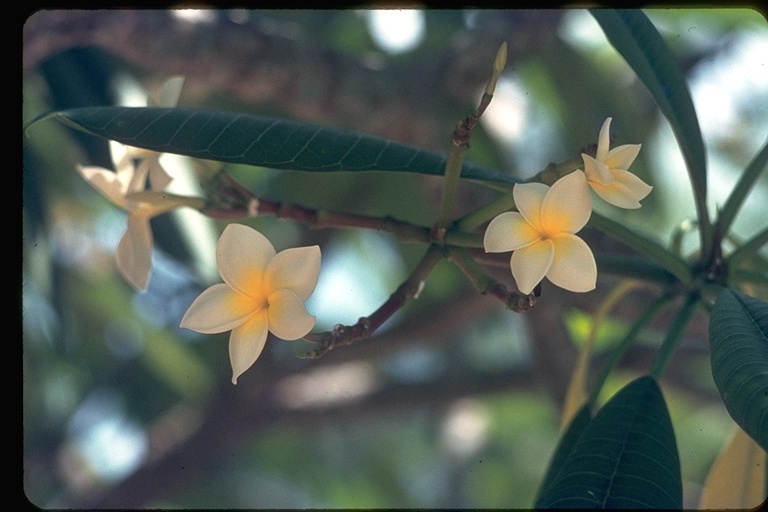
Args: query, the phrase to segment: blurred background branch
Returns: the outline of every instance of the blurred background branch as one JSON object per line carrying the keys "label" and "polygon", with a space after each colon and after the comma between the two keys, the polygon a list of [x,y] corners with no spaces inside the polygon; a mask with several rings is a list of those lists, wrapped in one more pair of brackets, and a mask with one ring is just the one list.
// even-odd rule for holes
{"label": "blurred background branch", "polygon": [[[27,21],[24,31],[23,65],[30,72],[55,54],[76,47],[96,47],[143,71],[163,75],[180,74],[189,78],[186,93],[194,97],[221,95],[291,117],[352,129],[442,152],[447,144],[456,112],[456,106],[475,103],[478,90],[485,85],[499,42],[508,41],[510,62],[539,51],[553,42],[562,12],[554,10],[478,11],[477,29],[458,30],[430,52],[401,62],[389,62],[376,51],[355,55],[319,43],[322,36],[317,29],[331,31],[336,17],[354,13],[334,11],[263,11],[249,17],[237,11],[211,11],[197,23],[166,10],[63,10],[38,12]],[[456,24],[456,11],[444,11],[445,25]]]}

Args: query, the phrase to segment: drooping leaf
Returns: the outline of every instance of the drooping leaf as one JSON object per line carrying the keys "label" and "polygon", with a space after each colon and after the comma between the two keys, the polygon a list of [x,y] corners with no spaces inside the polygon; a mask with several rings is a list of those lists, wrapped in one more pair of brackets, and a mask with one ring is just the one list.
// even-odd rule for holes
{"label": "drooping leaf", "polygon": [[583,430],[556,475],[544,489],[536,504],[536,508],[586,508],[601,509],[660,508],[682,508],[682,485],[678,452],[670,418],[661,392],[655,380],[646,375],[630,383],[615,395]]}
{"label": "drooping leaf", "polygon": [[709,334],[711,349],[711,363],[713,378],[729,413],[736,423],[756,441],[764,449],[768,449],[768,304],[736,290],[724,289],[718,295],[711,313]]}
{"label": "drooping leaf", "polygon": [[[89,107],[57,112],[50,115],[89,133],[125,144],[161,152],[179,154],[202,159],[280,169],[323,172],[346,171],[389,171],[444,175],[446,156],[376,137],[297,121],[239,113],[196,109],[109,107]],[[517,179],[498,171],[467,162],[462,167],[462,177],[491,184],[514,184]]]}
{"label": "drooping leaf", "polygon": [[710,230],[706,207],[707,182],[706,175],[706,153],[694,105],[683,73],[677,60],[653,24],[641,10],[592,9],[591,13],[600,25],[611,44],[626,61],[647,88],[668,121],[675,135],[684,158],[692,185],[699,219],[700,230]]}

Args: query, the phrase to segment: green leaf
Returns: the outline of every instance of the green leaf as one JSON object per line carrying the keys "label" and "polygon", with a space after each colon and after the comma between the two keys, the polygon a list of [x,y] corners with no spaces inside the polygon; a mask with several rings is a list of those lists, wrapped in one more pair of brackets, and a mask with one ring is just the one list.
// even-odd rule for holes
{"label": "green leaf", "polygon": [[582,433],[584,429],[590,422],[592,418],[590,411],[591,404],[585,404],[573,418],[568,427],[562,436],[553,455],[539,491],[539,497],[546,494],[549,486],[557,475]]}
{"label": "green leaf", "polygon": [[727,200],[720,213],[720,226],[722,237],[727,234],[733,221],[747,196],[760,174],[765,170],[768,163],[768,141],[746,168]]}
{"label": "green leaf", "polygon": [[768,450],[768,304],[736,290],[724,289],[719,293],[712,310],[710,321],[711,362],[713,378],[729,413],[736,423],[756,441],[764,449]]}
{"label": "green leaf", "polygon": [[662,266],[681,281],[688,283],[691,279],[691,272],[686,262],[681,258],[658,243],[618,222],[593,211],[589,221],[589,225],[613,237],[652,259],[654,261]]}
{"label": "green leaf", "polygon": [[609,41],[646,86],[670,125],[676,137],[685,161],[692,186],[702,235],[702,245],[706,252],[709,248],[706,244],[711,243],[711,227],[706,207],[707,186],[705,149],[696,113],[684,75],[675,57],[647,16],[640,10],[591,9],[591,13],[600,25]]}
{"label": "green leaf", "polygon": [[646,376],[632,382],[616,394],[584,429],[556,475],[546,487],[537,501],[535,508],[588,508],[599,509],[662,508],[669,509],[682,507],[682,485],[678,452],[670,418],[661,392],[655,380]]}
{"label": "green leaf", "polygon": [[[57,112],[50,115],[88,133],[128,145],[166,153],[172,153],[210,160],[288,170],[325,172],[344,171],[389,171],[444,175],[446,156],[379,138],[302,122],[240,113],[195,109],[108,107],[89,107]],[[491,184],[512,184],[519,181],[509,175],[467,162],[462,169],[461,177]]]}

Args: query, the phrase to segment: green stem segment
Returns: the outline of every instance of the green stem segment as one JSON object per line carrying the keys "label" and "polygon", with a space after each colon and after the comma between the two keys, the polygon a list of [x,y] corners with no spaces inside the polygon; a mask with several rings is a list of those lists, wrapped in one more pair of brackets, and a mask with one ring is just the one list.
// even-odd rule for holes
{"label": "green stem segment", "polygon": [[457,197],[461,171],[465,157],[469,149],[468,145],[460,145],[452,144],[447,161],[442,193],[440,216],[438,222],[438,230],[445,229],[451,221],[454,207]]}
{"label": "green stem segment", "polygon": [[[513,193],[512,187],[508,191],[491,202],[457,220],[454,225],[454,229],[461,231],[470,231],[500,214],[515,208]],[[551,163],[545,168],[529,179],[525,180],[526,183],[533,182],[540,182],[551,186],[557,180],[581,167],[582,163],[581,153],[559,163]],[[585,152],[594,156],[596,146],[593,144],[584,149]]]}
{"label": "green stem segment", "polygon": [[734,250],[726,259],[727,264],[729,268],[734,266],[744,258],[756,253],[761,247],[768,243],[768,228],[765,228],[754,236],[748,241]]}
{"label": "green stem segment", "polygon": [[517,290],[511,291],[504,285],[485,273],[482,267],[468,252],[465,248],[457,247],[447,247],[448,257],[469,279],[473,284],[480,294],[492,296],[504,303],[508,309],[517,312],[522,312],[532,308],[535,304],[537,294],[533,293],[529,294],[523,294]]}
{"label": "green stem segment", "polygon": [[464,160],[469,148],[469,143],[472,131],[492,100],[499,77],[505,66],[507,58],[507,45],[505,41],[498,50],[495,56],[492,73],[477,109],[473,114],[463,120],[454,131],[451,137],[451,146],[446,164],[445,178],[444,178],[440,213],[434,235],[438,241],[442,241],[444,233],[452,219],[458,192],[458,185]]}
{"label": "green stem segment", "polygon": [[677,313],[657,354],[650,371],[650,374],[655,380],[660,381],[661,376],[667,364],[678,345],[683,332],[692,318],[697,306],[699,297],[697,293],[691,293],[686,298],[686,300],[682,307]]}
{"label": "green stem segment", "polygon": [[603,367],[589,396],[588,403],[590,407],[594,406],[603,387],[608,377],[613,369],[618,363],[626,351],[644,327],[659,313],[668,305],[672,298],[670,295],[664,295],[653,302],[634,323],[615,348],[609,359]]}
{"label": "green stem segment", "polygon": [[661,265],[683,282],[690,282],[691,278],[691,271],[688,265],[681,258],[657,243],[629,229],[620,223],[607,218],[593,212],[589,222],[590,225],[608,234],[652,259]]}

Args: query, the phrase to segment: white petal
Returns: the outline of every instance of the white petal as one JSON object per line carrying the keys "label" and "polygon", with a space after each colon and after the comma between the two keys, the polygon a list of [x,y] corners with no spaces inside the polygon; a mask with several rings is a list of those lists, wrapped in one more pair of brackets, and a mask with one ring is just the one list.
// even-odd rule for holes
{"label": "white petal", "polygon": [[586,292],[595,289],[597,272],[595,260],[592,252],[588,245],[579,237],[566,234],[553,239],[554,247],[554,258],[551,266],[546,276],[552,283],[560,287],[573,292]]}
{"label": "white petal", "polygon": [[635,199],[639,201],[644,198],[652,191],[653,187],[647,184],[641,179],[631,172],[620,170],[615,170],[614,173],[617,181],[628,188]]}
{"label": "white petal", "polygon": [[584,173],[589,183],[598,183],[604,185],[610,185],[615,179],[608,166],[603,162],[597,160],[586,154],[582,154],[582,157],[584,165]]}
{"label": "white petal", "polygon": [[641,144],[637,144],[633,145],[624,145],[611,149],[603,161],[611,170],[618,169],[627,170],[637,157],[641,148]]}
{"label": "white petal", "polygon": [[164,83],[155,106],[152,101],[148,101],[149,106],[167,107],[171,108],[176,106],[178,102],[184,82],[184,76],[174,76],[170,78]]}
{"label": "white petal", "polygon": [[254,315],[244,324],[234,329],[230,335],[229,348],[230,359],[233,372],[232,380],[233,384],[237,384],[237,378],[244,372],[253,365],[262,352],[266,342],[268,333],[267,324],[267,316],[265,312]]}
{"label": "white petal", "polygon": [[592,207],[590,190],[584,173],[577,170],[561,178],[552,185],[544,200],[542,207],[542,229],[551,236],[561,232],[576,233],[585,226],[591,215]]}
{"label": "white petal", "polygon": [[118,246],[116,254],[116,263],[119,270],[128,282],[137,290],[142,291],[146,289],[151,269],[151,257],[153,245],[151,229],[149,219],[142,215],[131,214],[128,218],[128,228]]}
{"label": "white petal", "polygon": [[258,304],[248,297],[234,290],[224,283],[219,283],[204,290],[192,303],[181,320],[180,327],[190,329],[201,333],[210,334],[228,331],[243,324],[253,315],[263,308],[263,304]]}
{"label": "white petal", "polygon": [[123,180],[127,179],[129,183],[126,190],[127,194],[144,191],[146,188],[149,170],[149,165],[146,159],[142,159],[137,167],[129,166],[118,169],[117,173]]}
{"label": "white petal", "polygon": [[516,184],[513,188],[513,197],[517,208],[521,215],[538,231],[540,231],[541,213],[542,204],[549,189],[549,187],[541,183],[526,183],[524,184]]}
{"label": "white petal", "polygon": [[484,235],[484,247],[486,252],[496,253],[512,251],[530,244],[538,240],[540,236],[520,213],[516,212],[505,212],[494,218],[489,224]]}
{"label": "white petal", "polygon": [[266,270],[264,288],[270,292],[285,289],[292,291],[302,300],[306,300],[311,295],[315,288],[318,280],[321,263],[321,252],[319,246],[312,246],[286,249],[277,254],[269,263]]}
{"label": "white petal", "polygon": [[104,196],[120,207],[126,208],[126,202],[124,198],[126,191],[126,186],[118,178],[116,173],[106,169],[98,167],[94,167],[78,166],[78,171],[88,183],[95,188]]}
{"label": "white petal", "polygon": [[110,140],[109,143],[110,151],[115,170],[118,171],[127,167],[133,168],[133,156],[128,147],[116,141]]}
{"label": "white petal", "polygon": [[269,307],[268,311],[269,325],[269,329],[276,337],[286,340],[295,340],[301,338],[310,332],[315,323],[315,317],[308,313],[303,303],[296,294],[287,290],[279,290],[269,295]]}
{"label": "white petal", "polygon": [[148,177],[151,190],[160,191],[164,190],[173,180],[160,163],[159,160],[161,153],[151,153],[142,161],[141,165],[146,165],[148,168]]}
{"label": "white petal", "polygon": [[627,186],[615,180],[611,185],[605,186],[595,183],[591,183],[592,188],[599,197],[611,204],[618,207],[628,209],[636,209],[642,206]]}
{"label": "white petal", "polygon": [[552,241],[548,240],[542,240],[513,252],[510,263],[513,276],[520,292],[528,295],[543,278],[551,266],[554,255],[554,247]]}
{"label": "white petal", "polygon": [[217,250],[217,265],[222,279],[233,288],[243,293],[257,297],[262,295],[262,280],[268,263],[276,254],[272,244],[260,233],[252,228],[239,224],[229,224],[224,230],[219,240]]}
{"label": "white petal", "polygon": [[607,155],[609,151],[610,141],[610,126],[612,118],[608,117],[604,122],[601,128],[599,136],[597,149],[596,154],[596,159],[599,161],[603,161]]}

